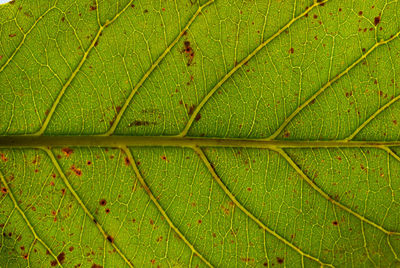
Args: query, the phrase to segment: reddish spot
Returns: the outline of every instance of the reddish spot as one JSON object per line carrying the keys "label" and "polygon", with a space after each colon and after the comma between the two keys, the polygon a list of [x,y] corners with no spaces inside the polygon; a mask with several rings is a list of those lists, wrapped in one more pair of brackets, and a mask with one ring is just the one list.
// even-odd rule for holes
{"label": "reddish spot", "polygon": [[10,39],[11,38],[16,36],[15,32],[14,34],[9,34]]}
{"label": "reddish spot", "polygon": [[381,18],[382,17],[378,16],[374,18],[374,24],[377,25],[380,23],[381,19]]}
{"label": "reddish spot", "polygon": [[198,113],[195,118],[195,121],[199,121],[201,119],[201,115],[202,114]]}
{"label": "reddish spot", "polygon": [[19,248],[23,251],[26,249],[24,248],[26,247],[22,246]]}
{"label": "reddish spot", "polygon": [[82,175],[82,171],[78,168],[74,166],[76,165],[72,165],[70,169],[78,176],[81,176]]}
{"label": "reddish spot", "polygon": [[162,155],[161,158],[162,160],[167,161],[168,161],[167,157],[164,155]]}
{"label": "reddish spot", "polygon": [[56,174],[54,172],[51,176],[52,178],[56,178]]}
{"label": "reddish spot", "polygon": [[94,264],[90,267],[93,268],[103,268],[103,266],[95,264]]}
{"label": "reddish spot", "polygon": [[108,235],[107,238],[108,241],[112,243],[114,242],[114,238],[112,236]]}
{"label": "reddish spot", "polygon": [[202,222],[202,220],[200,218],[198,221],[198,224],[201,224]]}
{"label": "reddish spot", "polygon": [[281,264],[284,262],[284,259],[279,257],[277,257],[277,261],[280,265]]}
{"label": "reddish spot", "polygon": [[399,124],[397,122],[397,120],[393,120],[393,124],[395,125]]}
{"label": "reddish spot", "polygon": [[290,48],[289,50],[289,54],[293,54],[294,52],[294,48]]}
{"label": "reddish spot", "polygon": [[24,259],[28,259],[28,254],[24,254],[23,257]]}
{"label": "reddish spot", "polygon": [[359,11],[358,14],[360,16],[364,15],[363,14],[363,11]]}
{"label": "reddish spot", "polygon": [[87,162],[87,165],[91,165],[92,163],[89,159]]}
{"label": "reddish spot", "polygon": [[338,225],[338,221],[333,221],[332,224],[336,226]]}
{"label": "reddish spot", "polygon": [[149,221],[151,225],[154,225],[154,222],[151,218],[150,221]]}
{"label": "reddish spot", "polygon": [[268,263],[266,262],[262,264],[266,267],[268,266]]}
{"label": "reddish spot", "polygon": [[69,157],[74,151],[71,149],[67,147],[65,148],[63,148],[62,151],[65,155],[67,157]]}
{"label": "reddish spot", "polygon": [[65,21],[65,17],[62,17],[61,20],[63,23]]}
{"label": "reddish spot", "polygon": [[95,5],[91,6],[90,5],[89,11],[93,11],[97,9],[97,6]]}
{"label": "reddish spot", "polygon": [[7,162],[8,160],[8,159],[5,155],[1,153],[0,155],[1,159],[3,162]]}
{"label": "reddish spot", "polygon": [[138,160],[136,164],[139,165],[142,163],[139,161]]}
{"label": "reddish spot", "polygon": [[74,249],[74,247],[72,245],[70,248],[69,246],[69,250],[71,253]]}
{"label": "reddish spot", "polygon": [[101,206],[105,206],[107,203],[105,199],[101,199],[99,202],[99,203]]}
{"label": "reddish spot", "polygon": [[157,242],[161,242],[163,238],[162,236],[158,237],[156,240]]}
{"label": "reddish spot", "polygon": [[66,190],[65,189],[61,189],[62,195],[65,195]]}
{"label": "reddish spot", "polygon": [[125,160],[125,165],[128,166],[130,165],[130,161],[128,157],[125,157],[124,162]]}
{"label": "reddish spot", "polygon": [[154,265],[156,261],[153,259],[151,260],[149,261]]}
{"label": "reddish spot", "polygon": [[342,10],[342,8],[339,8],[339,12],[343,11]]}
{"label": "reddish spot", "polygon": [[8,190],[7,192],[7,188],[3,187],[2,186],[1,191],[3,194],[7,194]]}
{"label": "reddish spot", "polygon": [[252,191],[252,188],[248,187],[247,190],[247,191],[251,192],[249,191]]}
{"label": "reddish spot", "polygon": [[315,13],[313,16],[314,19],[317,19],[318,17]]}
{"label": "reddish spot", "polygon": [[106,214],[109,214],[110,213],[110,209],[108,208],[105,209]]}
{"label": "reddish spot", "polygon": [[187,66],[190,66],[193,60],[194,56],[194,52],[189,41],[185,41],[184,44],[185,47],[183,51],[185,52],[186,56],[188,59]]}
{"label": "reddish spot", "polygon": [[35,169],[34,172],[37,173],[38,173],[38,169]]}

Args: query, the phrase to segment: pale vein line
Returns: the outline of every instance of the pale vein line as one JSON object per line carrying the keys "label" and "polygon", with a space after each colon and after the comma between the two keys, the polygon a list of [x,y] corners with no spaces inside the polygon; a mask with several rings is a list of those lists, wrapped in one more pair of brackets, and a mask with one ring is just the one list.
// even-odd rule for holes
{"label": "pale vein line", "polygon": [[39,147],[47,153],[53,164],[57,170],[64,183],[76,200],[80,206],[81,206],[85,213],[96,226],[105,239],[106,240],[111,243],[112,246],[126,263],[129,267],[134,267],[132,263],[127,258],[117,246],[107,233],[105,231],[103,228],[98,222],[93,215],[87,208],[79,196],[75,191],[72,186],[69,182],[55,157],[54,156],[53,152],[49,149],[45,147]]}
{"label": "pale vein line", "polygon": [[294,18],[265,41],[262,43],[255,49],[245,58],[227,73],[211,90],[202,100],[199,105],[195,108],[185,127],[180,134],[176,136],[182,137],[186,136],[189,130],[201,109],[206,103],[221,86],[240,68],[245,64],[252,58],[263,48],[277,37],[283,32],[287,30],[292,24],[307,14],[314,8],[318,6],[327,2],[328,0],[323,1],[314,1],[314,4],[305,11],[298,16]]}
{"label": "pale vein line", "polygon": [[376,228],[384,233],[388,235],[400,235],[400,233],[395,231],[389,231],[354,211],[332,198],[326,193],[310,179],[283,149],[279,148],[275,148],[271,150],[273,150],[277,152],[283,157],[308,184],[324,198],[331,203],[336,206],[351,214],[362,221]]}
{"label": "pale vein line", "polygon": [[85,62],[89,54],[97,42],[100,36],[104,29],[110,25],[123,13],[129,8],[133,0],[131,0],[120,12],[115,15],[113,19],[106,21],[99,29],[95,37],[91,43],[89,47],[85,52],[81,60],[67,81],[63,86],[57,97],[53,103],[51,108],[50,108],[47,116],[40,129],[35,133],[30,135],[37,136],[42,135],[46,129],[56,109],[66,90],[74,79],[81,68]]}
{"label": "pale vein line", "polygon": [[194,247],[186,238],[174,224],[169,217],[156,198],[151,191],[151,190],[145,181],[139,170],[137,166],[134,158],[130,151],[126,146],[122,146],[121,149],[125,152],[136,175],[143,188],[146,192],[161,214],[168,223],[171,229],[173,229],[178,236],[182,239],[187,246],[191,249],[192,253],[196,254],[208,267],[213,267],[211,263],[194,248]]}
{"label": "pale vein line", "polygon": [[108,136],[113,134],[115,130],[125,111],[129,105],[133,97],[137,91],[142,85],[150,75],[153,71],[170,51],[176,44],[189,28],[196,18],[201,12],[204,8],[214,2],[214,0],[210,0],[204,4],[205,5],[200,6],[193,16],[179,34],[174,40],[164,51],[158,58],[150,67],[140,80],[135,86],[128,97],[115,118],[115,119],[109,130],[105,133],[100,135],[104,135]]}
{"label": "pale vein line", "polygon": [[0,69],[0,73],[5,69],[15,56],[18,52],[24,43],[26,38],[29,34],[43,17],[52,10],[54,9],[57,3],[57,0],[51,8],[50,8],[40,16],[39,16],[27,32],[23,34],[23,37],[21,41],[12,54],[7,60],[4,64]]}
{"label": "pale vein line", "polygon": [[386,146],[381,146],[380,148],[386,151],[387,153],[400,162],[400,157],[388,147]]}
{"label": "pale vein line", "polygon": [[294,117],[314,100],[329,87],[338,80],[345,75],[356,66],[370,54],[377,48],[382,45],[388,43],[393,40],[399,36],[400,32],[398,32],[390,38],[386,40],[382,40],[376,43],[364,54],[343,71],[330,80],[324,85],[308,99],[304,103],[297,107],[295,111],[290,114],[280,126],[271,136],[266,139],[271,140],[276,138],[291,121]]}
{"label": "pale vein line", "polygon": [[4,177],[2,173],[0,171],[0,179],[5,188],[6,188],[7,192],[15,207],[19,212],[26,223],[28,227],[31,231],[35,239],[36,240],[40,242],[50,254],[57,262],[58,265],[62,267],[62,265],[55,254],[53,252],[45,242],[39,237],[31,224],[25,214],[19,206],[13,194]]}
{"label": "pale vein line", "polygon": [[240,210],[251,219],[258,225],[263,229],[288,246],[297,252],[301,255],[319,263],[322,266],[326,265],[324,266],[335,267],[331,264],[323,263],[322,261],[315,257],[309,254],[304,252],[299,248],[274,231],[268,227],[260,220],[244,207],[236,198],[225,185],[217,174],[213,167],[200,147],[191,147],[195,151],[206,166],[208,170],[211,174],[214,179],[223,191]]}

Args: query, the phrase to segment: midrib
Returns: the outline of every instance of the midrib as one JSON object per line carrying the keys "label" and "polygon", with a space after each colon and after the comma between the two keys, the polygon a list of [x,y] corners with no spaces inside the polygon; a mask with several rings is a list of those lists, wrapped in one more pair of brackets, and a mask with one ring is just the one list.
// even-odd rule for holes
{"label": "midrib", "polygon": [[138,147],[153,146],[186,147],[234,147],[257,148],[327,148],[338,147],[336,148],[350,147],[354,148],[371,147],[380,148],[394,146],[400,146],[400,141],[346,141],[342,140],[328,141],[312,141],[290,140],[271,140],[255,139],[196,137],[155,136],[99,136],[95,135],[79,136],[35,136],[22,135],[18,136],[0,136],[0,148],[24,147],[26,148],[47,147],[70,146],[89,147],[93,146],[104,147],[113,147],[134,146]]}

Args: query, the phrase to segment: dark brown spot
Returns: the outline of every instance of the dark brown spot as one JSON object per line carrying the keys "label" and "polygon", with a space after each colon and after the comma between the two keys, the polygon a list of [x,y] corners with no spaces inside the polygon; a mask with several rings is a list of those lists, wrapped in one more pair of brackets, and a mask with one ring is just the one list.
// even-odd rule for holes
{"label": "dark brown spot", "polygon": [[191,105],[189,108],[188,114],[190,115],[193,114],[194,111],[196,106],[195,105]]}
{"label": "dark brown spot", "polygon": [[318,17],[315,13],[313,16],[314,19],[317,19]]}
{"label": "dark brown spot", "polygon": [[76,174],[74,175],[81,176],[82,175],[82,171],[78,168],[74,166],[76,165],[72,165],[70,169]]}
{"label": "dark brown spot", "polygon": [[87,165],[91,165],[92,163],[89,159],[87,162]]}
{"label": "dark brown spot", "polygon": [[54,261],[51,261],[51,266],[54,266],[52,267],[57,266],[57,264],[58,264],[56,260],[52,260]]}
{"label": "dark brown spot", "polygon": [[339,12],[343,11],[342,10],[342,8],[339,8]]}
{"label": "dark brown spot", "polygon": [[114,242],[114,238],[112,236],[108,235],[107,238],[108,241],[112,243]]}
{"label": "dark brown spot", "polygon": [[0,154],[1,159],[3,162],[7,162],[8,160],[8,159],[4,154]]}
{"label": "dark brown spot", "polygon": [[382,17],[378,16],[374,18],[374,24],[377,25],[380,23],[381,19],[381,18]]}
{"label": "dark brown spot", "polygon": [[130,165],[130,161],[128,157],[125,157],[124,160],[126,166],[129,166]]}
{"label": "dark brown spot", "polygon": [[283,135],[285,138],[291,137],[290,136],[290,132],[286,130]]}
{"label": "dark brown spot", "polygon": [[148,10],[146,9],[142,12],[146,14],[147,12],[148,14]]}
{"label": "dark brown spot", "polygon": [[65,258],[65,254],[66,253],[62,252],[57,256],[57,260],[60,261],[58,262],[62,264],[64,262]]}
{"label": "dark brown spot", "polygon": [[363,14],[363,11],[359,11],[358,14],[360,16],[364,15]]}
{"label": "dark brown spot", "polygon": [[109,214],[110,213],[110,209],[108,208],[105,209],[106,214]]}
{"label": "dark brown spot", "polygon": [[94,264],[90,267],[93,268],[103,268],[103,266],[95,264]]}
{"label": "dark brown spot", "polygon": [[393,124],[395,125],[399,124],[397,122],[397,120],[393,120]]}
{"label": "dark brown spot", "polygon": [[16,36],[16,34],[14,32],[13,34],[9,34],[10,39],[11,38]]}
{"label": "dark brown spot", "polygon": [[65,155],[67,157],[69,157],[74,151],[71,149],[67,147],[65,148],[63,148],[62,151]]}
{"label": "dark brown spot", "polygon": [[294,52],[294,48],[290,48],[289,50],[289,54],[293,54]]}
{"label": "dark brown spot", "polygon": [[281,264],[284,262],[284,259],[279,257],[277,257],[277,261],[280,265]]}
{"label": "dark brown spot", "polygon": [[90,5],[89,11],[93,11],[97,9],[97,6],[95,5],[91,6]]}
{"label": "dark brown spot", "polygon": [[202,114],[198,113],[195,118],[195,121],[199,121],[201,119],[201,115]]}
{"label": "dark brown spot", "polygon": [[1,191],[3,194],[7,194],[8,190],[7,192],[7,188],[3,187],[2,186]]}
{"label": "dark brown spot", "polygon": [[74,247],[72,245],[70,248],[69,246],[69,250],[71,253],[74,249]]}
{"label": "dark brown spot", "polygon": [[105,206],[107,203],[105,199],[101,199],[99,202],[99,203],[101,206]]}
{"label": "dark brown spot", "polygon": [[62,17],[61,20],[63,23],[65,21],[65,17]]}
{"label": "dark brown spot", "polygon": [[333,221],[332,224],[336,226],[338,225],[338,221]]}
{"label": "dark brown spot", "polygon": [[167,159],[165,155],[164,155],[160,157],[162,158],[161,159],[165,161],[167,161]]}

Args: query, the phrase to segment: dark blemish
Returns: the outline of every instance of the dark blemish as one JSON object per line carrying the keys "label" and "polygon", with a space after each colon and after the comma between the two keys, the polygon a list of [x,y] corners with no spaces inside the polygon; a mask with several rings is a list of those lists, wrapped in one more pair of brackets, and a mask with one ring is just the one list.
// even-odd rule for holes
{"label": "dark blemish", "polygon": [[154,260],[156,259],[153,259],[149,261],[154,265],[156,261]]}
{"label": "dark blemish", "polygon": [[294,48],[290,48],[289,50],[289,54],[293,54],[294,52]]}
{"label": "dark blemish", "polygon": [[281,264],[284,262],[284,259],[279,257],[277,257],[277,261],[280,265]]}
{"label": "dark blemish", "polygon": [[202,220],[200,218],[198,221],[198,224],[201,224],[202,222]]}
{"label": "dark blemish", "polygon": [[374,18],[374,24],[377,25],[380,23],[381,19],[381,18],[382,17],[378,16]]}
{"label": "dark blemish", "polygon": [[146,9],[142,12],[146,14],[147,12],[148,14],[148,10]]}
{"label": "dark blemish", "polygon": [[161,159],[165,161],[167,161],[167,159],[165,155],[164,155],[160,157],[162,158]]}
{"label": "dark blemish", "polygon": [[93,221],[96,225],[97,224],[97,220],[95,219],[93,219]]}
{"label": "dark blemish", "polygon": [[363,14],[363,11],[359,11],[358,14],[360,16],[364,15]]}
{"label": "dark blemish", "polygon": [[110,213],[110,209],[108,208],[105,209],[106,214],[109,214]]}
{"label": "dark blemish", "polygon": [[121,106],[116,106],[116,112],[119,113],[121,109]]}
{"label": "dark blemish", "polygon": [[52,176],[52,178],[56,178],[56,174],[54,173],[50,176]]}
{"label": "dark blemish", "polygon": [[37,172],[40,170],[36,169],[34,171],[35,173],[39,173]]}
{"label": "dark blemish", "polygon": [[183,101],[181,99],[179,102],[180,105],[183,105]]}
{"label": "dark blemish", "polygon": [[377,93],[381,96],[383,96],[383,92],[381,91],[380,91]]}
{"label": "dark blemish", "polygon": [[313,16],[314,19],[317,19],[318,17],[315,13]]}
{"label": "dark blemish", "polygon": [[7,194],[8,190],[7,192],[7,188],[3,187],[1,190],[1,191],[3,194]]}
{"label": "dark blemish", "polygon": [[98,40],[97,40],[94,45],[96,48],[98,44]]}
{"label": "dark blemish", "polygon": [[61,20],[63,23],[65,21],[65,17],[62,17]]}
{"label": "dark blemish", "polygon": [[107,238],[107,240],[111,243],[115,242],[114,241],[114,238],[112,236],[108,235]]}
{"label": "dark blemish", "polygon": [[251,192],[252,190],[253,189],[249,187],[248,186],[247,191]]}
{"label": "dark blemish", "polygon": [[32,211],[36,211],[36,207],[34,206],[32,206],[31,209]]}
{"label": "dark blemish", "polygon": [[65,155],[67,157],[69,157],[74,151],[71,149],[67,147],[65,148],[63,148],[62,151]]}
{"label": "dark blemish", "polygon": [[185,52],[188,59],[187,66],[190,66],[193,60],[194,56],[194,52],[191,46],[189,41],[185,41],[184,43],[185,49],[184,47],[184,52]]}
{"label": "dark blemish", "polygon": [[87,165],[91,165],[92,163],[89,159],[87,162]]}
{"label": "dark blemish", "polygon": [[202,114],[198,113],[195,118],[195,121],[199,121],[201,119],[201,115]]}
{"label": "dark blemish", "polygon": [[72,245],[70,248],[69,246],[69,250],[71,253],[74,249],[74,247]]}
{"label": "dark blemish", "polygon": [[266,262],[262,264],[266,267],[268,266],[268,263]]}
{"label": "dark blemish", "polygon": [[105,199],[101,199],[99,202],[99,203],[101,206],[105,206],[107,203]]}
{"label": "dark blemish", "polygon": [[154,225],[154,222],[151,218],[150,221],[149,221],[151,225]]}
{"label": "dark blemish", "polygon": [[397,122],[397,120],[393,120],[393,124],[395,125],[399,124]]}
{"label": "dark blemish", "polygon": [[97,9],[97,6],[95,5],[91,6],[90,5],[89,11],[93,11]]}
{"label": "dark blemish", "polygon": [[57,264],[58,264],[56,260],[52,260],[54,261],[51,261],[51,266],[54,266],[52,267],[57,266]]}
{"label": "dark blemish", "polygon": [[285,131],[283,136],[286,138],[290,137],[290,132],[286,130],[287,131]]}
{"label": "dark blemish", "polygon": [[157,242],[161,242],[163,238],[162,236],[158,237],[156,240]]}
{"label": "dark blemish", "polygon": [[15,32],[14,34],[9,34],[10,39],[11,38],[16,36]]}
{"label": "dark blemish", "polygon": [[124,162],[125,160],[125,165],[128,166],[130,165],[130,161],[128,157],[125,157]]}
{"label": "dark blemish", "polygon": [[138,160],[136,164],[139,165],[142,163],[139,161]]}
{"label": "dark blemish", "polygon": [[90,267],[93,268],[103,268],[103,266],[95,264],[94,264]]}
{"label": "dark blemish", "polygon": [[343,11],[342,10],[342,8],[339,8],[339,12]]}
{"label": "dark blemish", "polygon": [[23,251],[26,249],[24,248],[26,247],[22,246],[19,248]]}
{"label": "dark blemish", "polygon": [[62,195],[65,195],[66,190],[65,189],[61,189]]}
{"label": "dark blemish", "polygon": [[332,224],[336,226],[338,225],[338,221],[333,221]]}
{"label": "dark blemish", "polygon": [[375,78],[374,83],[375,84],[379,83],[378,82]]}
{"label": "dark blemish", "polygon": [[78,168],[74,166],[76,165],[72,165],[70,169],[78,176],[81,176],[82,175],[82,171]]}
{"label": "dark blemish", "polygon": [[188,115],[194,114],[193,113],[196,107],[195,105],[191,105],[189,108]]}
{"label": "dark blemish", "polygon": [[135,5],[133,4],[130,6],[133,8],[135,8]]}
{"label": "dark blemish", "polygon": [[57,260],[62,264],[64,262],[65,258],[65,254],[66,253],[62,252],[57,256]]}
{"label": "dark blemish", "polygon": [[133,122],[128,125],[128,127],[137,126],[141,126],[156,125],[156,122],[140,121],[137,120]]}
{"label": "dark blemish", "polygon": [[23,257],[24,259],[28,259],[28,254],[24,254]]}

